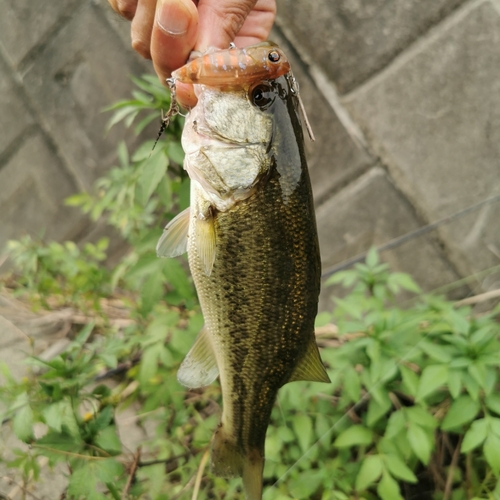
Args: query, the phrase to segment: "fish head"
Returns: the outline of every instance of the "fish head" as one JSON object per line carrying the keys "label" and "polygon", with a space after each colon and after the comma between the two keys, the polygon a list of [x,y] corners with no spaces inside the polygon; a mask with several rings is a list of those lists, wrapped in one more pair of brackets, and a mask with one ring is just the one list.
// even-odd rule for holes
{"label": "fish head", "polygon": [[186,154],[184,166],[193,181],[199,183],[218,210],[226,210],[242,199],[248,198],[268,175],[272,166],[276,165],[283,179],[284,197],[289,196],[301,175],[301,149],[298,142],[303,141],[299,121],[296,101],[290,80],[284,76],[277,79],[258,82],[239,88],[228,90],[200,85],[195,85],[198,102],[187,117],[182,138],[182,145]]}

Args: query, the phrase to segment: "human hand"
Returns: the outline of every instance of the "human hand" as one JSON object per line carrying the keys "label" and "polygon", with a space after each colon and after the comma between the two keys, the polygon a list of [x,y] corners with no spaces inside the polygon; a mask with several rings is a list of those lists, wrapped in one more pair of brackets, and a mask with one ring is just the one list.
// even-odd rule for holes
{"label": "human hand", "polygon": [[[204,51],[209,47],[228,48],[231,41],[240,48],[267,40],[275,18],[276,10],[275,0],[108,0],[114,10],[132,21],[131,30],[133,48],[144,57],[152,60],[156,72],[163,82],[170,76],[171,72],[185,64],[192,50]],[[192,86],[179,83],[177,87],[177,97],[182,106],[191,107],[197,103]]]}

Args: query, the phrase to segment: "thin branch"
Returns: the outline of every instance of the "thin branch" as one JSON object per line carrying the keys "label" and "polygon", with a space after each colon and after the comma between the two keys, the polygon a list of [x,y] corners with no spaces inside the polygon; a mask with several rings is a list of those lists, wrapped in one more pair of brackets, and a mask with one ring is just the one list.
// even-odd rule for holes
{"label": "thin branch", "polygon": [[190,488],[192,484],[195,480],[195,475],[193,475],[181,490],[177,494],[173,496],[170,500],[177,500]]}
{"label": "thin branch", "polygon": [[192,498],[191,500],[197,500],[199,491],[204,470],[209,456],[210,451],[211,450],[207,449],[204,454],[201,460],[196,477],[195,485],[194,488]]}
{"label": "thin branch", "polygon": [[167,466],[172,463],[173,463],[178,460],[183,458],[186,459],[191,455],[191,452],[186,452],[186,453],[174,456],[167,459],[158,459],[146,461],[139,461],[137,465],[138,467],[142,467],[160,464],[164,464]]}
{"label": "thin branch", "polygon": [[128,478],[122,493],[121,500],[125,500],[127,496],[129,490],[132,484],[138,465],[140,457],[141,448],[139,447],[138,447],[134,456],[134,459],[130,469],[129,477]]}
{"label": "thin branch", "polygon": [[461,434],[459,440],[452,457],[451,463],[449,469],[445,488],[444,493],[443,500],[448,500],[450,497],[452,492],[453,478],[455,469],[457,465],[460,453],[463,436]]}
{"label": "thin branch", "polygon": [[88,455],[84,455],[71,452],[63,451],[65,450],[60,450],[37,444],[30,445],[34,448],[38,448],[44,450],[51,451],[49,452],[57,453],[68,456],[85,459],[88,460],[105,460],[109,457],[96,457]]}
{"label": "thin branch", "polygon": [[36,500],[41,500],[41,498],[37,496],[28,490],[28,489],[11,478],[7,476],[0,476],[1,477],[6,478],[10,483],[15,485],[15,488],[8,493],[6,497],[0,494],[0,499],[6,498],[4,499],[9,500],[12,498],[16,495],[18,491],[15,490],[21,490],[32,497]]}
{"label": "thin branch", "polygon": [[476,304],[492,299],[500,297],[500,289],[496,289],[490,291],[460,300],[455,302],[454,306],[457,307],[468,305],[472,305]]}

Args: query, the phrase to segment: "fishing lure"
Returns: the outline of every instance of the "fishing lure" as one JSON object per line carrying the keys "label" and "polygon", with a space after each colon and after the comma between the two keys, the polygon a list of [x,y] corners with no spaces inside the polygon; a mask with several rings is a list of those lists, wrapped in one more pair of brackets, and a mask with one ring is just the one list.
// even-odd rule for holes
{"label": "fishing lure", "polygon": [[271,42],[267,41],[245,48],[238,48],[232,43],[229,49],[212,51],[194,59],[172,73],[172,78],[178,82],[192,84],[201,84],[213,87],[225,87],[247,85],[263,79],[276,79],[290,71],[290,63],[279,47]]}

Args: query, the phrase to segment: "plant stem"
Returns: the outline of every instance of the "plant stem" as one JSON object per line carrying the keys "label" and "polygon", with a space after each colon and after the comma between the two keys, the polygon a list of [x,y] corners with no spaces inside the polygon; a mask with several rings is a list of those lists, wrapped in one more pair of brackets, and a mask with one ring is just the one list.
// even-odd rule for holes
{"label": "plant stem", "polygon": [[450,498],[452,490],[454,472],[457,465],[462,443],[463,435],[460,435],[458,443],[454,451],[449,469],[445,488],[444,493],[443,500],[447,500]]}

